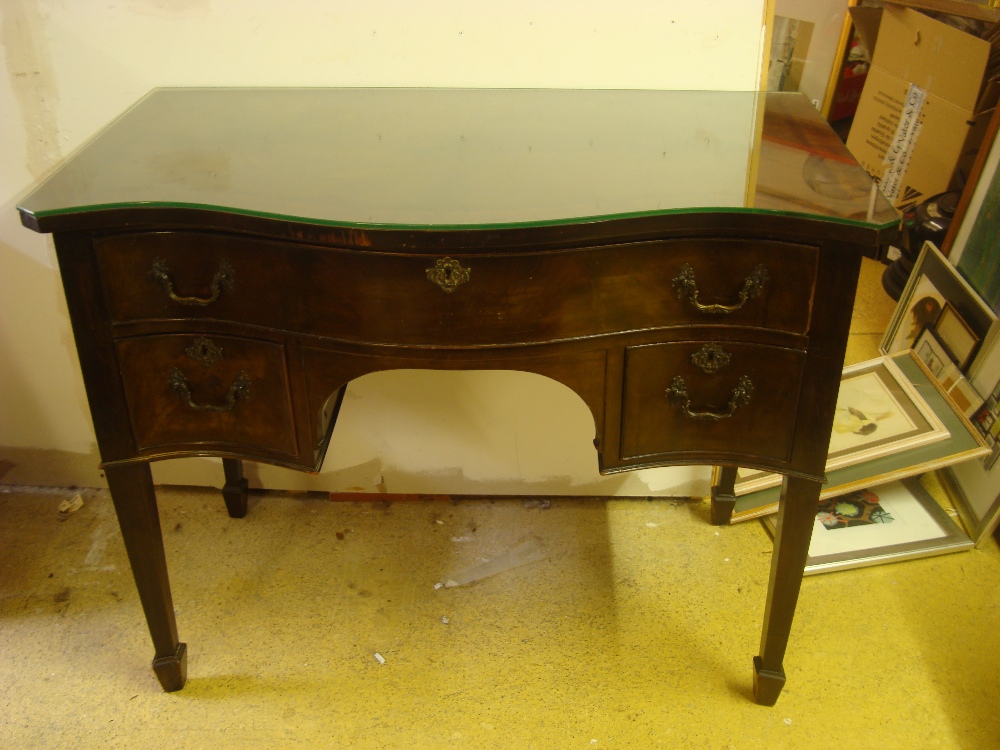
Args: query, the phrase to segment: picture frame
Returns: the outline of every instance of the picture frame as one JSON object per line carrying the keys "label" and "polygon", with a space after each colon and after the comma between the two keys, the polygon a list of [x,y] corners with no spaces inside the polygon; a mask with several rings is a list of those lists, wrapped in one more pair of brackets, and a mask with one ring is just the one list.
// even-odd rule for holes
{"label": "picture frame", "polygon": [[[900,370],[891,358],[882,357],[845,368],[841,382],[826,468],[827,473],[849,466],[947,439],[951,433]],[[734,490],[737,497],[779,485],[782,479],[780,474],[758,470],[741,468],[738,472]]]}
{"label": "picture frame", "polygon": [[950,393],[954,386],[960,381],[966,381],[962,373],[954,362],[949,362],[944,368],[941,374],[937,379],[944,390]]}
{"label": "picture frame", "polygon": [[953,363],[950,353],[936,333],[934,326],[928,325],[922,329],[912,347],[916,355],[936,379],[946,388],[946,380],[951,374],[953,368],[949,368]]}
{"label": "picture frame", "polygon": [[971,417],[971,421],[991,448],[991,455],[983,459],[982,463],[985,470],[989,472],[1000,457],[1000,382],[998,382],[992,391],[986,395],[981,405]]}
{"label": "picture frame", "polygon": [[981,152],[988,152],[978,175],[967,203],[963,194],[963,204],[957,231],[949,248],[949,260],[994,311],[1000,308],[1000,267],[996,262],[1000,248],[1000,172],[1000,146],[996,138],[996,123],[991,120],[992,138],[988,149],[985,144]]}
{"label": "picture frame", "polygon": [[935,334],[938,339],[952,356],[953,360],[963,372],[967,370],[972,361],[982,337],[978,335],[966,322],[950,302],[946,302],[934,326]]}
{"label": "picture frame", "polygon": [[[1000,405],[1000,323],[995,323],[983,341],[969,369],[967,395],[977,400],[970,403],[970,419],[991,448],[991,454],[982,460],[958,465],[942,473],[942,481],[962,520],[977,546],[986,542],[1000,521],[1000,451]],[[961,395],[956,393],[954,398],[961,402]],[[955,390],[962,385],[957,383]]]}
{"label": "picture frame", "polygon": [[[911,289],[908,283],[905,287],[879,350],[883,354],[893,354],[913,347],[918,336],[923,329],[934,324],[947,300],[927,276],[922,275],[916,278],[916,282]],[[916,267],[909,278],[914,279],[916,275]]]}
{"label": "picture frame", "polygon": [[[932,242],[925,242],[915,263],[879,346],[879,352],[884,355],[892,355],[911,347],[924,326],[934,324],[947,303],[951,304],[973,332],[982,340],[997,320],[997,316],[959,272]],[[927,300],[937,302],[937,311]]]}
{"label": "picture frame", "polygon": [[943,486],[970,535],[975,546],[980,547],[991,540],[994,531],[1000,522],[1000,467],[995,463],[991,470],[986,470],[981,461],[968,461],[948,468],[939,473]]}
{"label": "picture frame", "polygon": [[981,344],[979,350],[968,369],[967,378],[972,387],[982,396],[991,392],[996,384],[1000,379],[1000,321],[996,321],[993,325]]}
{"label": "picture frame", "polygon": [[[870,489],[861,489],[821,502],[814,527],[804,574],[811,575],[839,570],[852,569],[967,550],[975,546],[971,538],[953,521],[916,478],[909,478]],[[777,521],[773,516],[764,519],[764,523],[773,536]]]}
{"label": "picture frame", "polygon": [[[910,349],[890,357],[895,364],[947,428],[951,435],[949,439],[850,466],[827,473],[827,482],[821,490],[821,500],[856,490],[872,487],[966,462],[979,465],[977,460],[989,455],[990,449],[976,428]],[[781,487],[775,486],[735,498],[735,504],[730,523],[735,524],[773,514],[778,510]],[[996,491],[990,498],[1000,497],[1000,474],[998,477]]]}
{"label": "picture frame", "polygon": [[984,400],[965,378],[959,377],[951,386],[948,390],[948,394],[964,415],[971,420],[971,419],[981,406]]}

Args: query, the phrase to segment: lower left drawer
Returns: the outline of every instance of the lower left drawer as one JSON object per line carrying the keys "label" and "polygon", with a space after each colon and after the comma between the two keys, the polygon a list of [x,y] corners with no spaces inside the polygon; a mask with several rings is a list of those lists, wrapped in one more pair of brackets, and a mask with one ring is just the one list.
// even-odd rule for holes
{"label": "lower left drawer", "polygon": [[122,339],[117,342],[119,366],[123,379],[134,437],[140,451],[161,450],[192,450],[197,451],[253,449],[295,456],[297,450],[284,347],[278,343],[226,336],[186,334],[165,334]]}

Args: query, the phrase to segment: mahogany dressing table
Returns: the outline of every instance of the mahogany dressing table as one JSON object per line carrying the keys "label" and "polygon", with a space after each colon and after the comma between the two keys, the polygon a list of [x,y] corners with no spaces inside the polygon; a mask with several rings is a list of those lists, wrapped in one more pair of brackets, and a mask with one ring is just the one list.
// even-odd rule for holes
{"label": "mahogany dressing table", "polygon": [[714,521],[726,521],[737,465],[785,474],[759,655],[753,659],[755,700],[773,706],[785,681],[782,664],[805,563],[823,473],[861,258],[894,238],[898,217],[804,96],[746,92],[352,89],[165,89],[152,92],[102,131],[19,205],[23,224],[39,232],[52,232],[104,469],[155,649],[153,668],[164,690],[179,690],[186,680],[186,645],[178,639],[149,461],[195,455],[222,456],[226,479],[223,493],[231,516],[246,515],[245,459],[311,470],[320,468],[347,383],[364,374],[384,369],[514,369],[551,377],[574,390],[594,414],[596,455],[602,473],[685,463],[724,466],[712,496]]}

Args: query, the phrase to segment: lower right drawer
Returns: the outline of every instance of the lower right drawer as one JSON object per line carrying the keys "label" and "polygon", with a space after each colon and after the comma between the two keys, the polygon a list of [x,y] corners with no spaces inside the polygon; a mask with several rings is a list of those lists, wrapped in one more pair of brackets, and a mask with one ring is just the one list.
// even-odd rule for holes
{"label": "lower right drawer", "polygon": [[652,458],[668,453],[680,457],[686,454],[748,455],[785,462],[790,458],[805,352],[772,346],[727,342],[683,341],[626,348],[621,447],[622,460]]}

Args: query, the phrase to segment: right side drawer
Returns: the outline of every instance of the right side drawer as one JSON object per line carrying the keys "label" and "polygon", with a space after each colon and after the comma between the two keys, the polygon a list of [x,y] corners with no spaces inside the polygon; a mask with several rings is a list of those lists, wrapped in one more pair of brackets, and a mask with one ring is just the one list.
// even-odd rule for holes
{"label": "right side drawer", "polygon": [[718,459],[749,455],[778,462],[789,461],[796,421],[801,381],[806,355],[802,351],[772,346],[731,342],[682,341],[626,348],[621,443],[621,458],[625,461],[673,456],[714,454]]}

